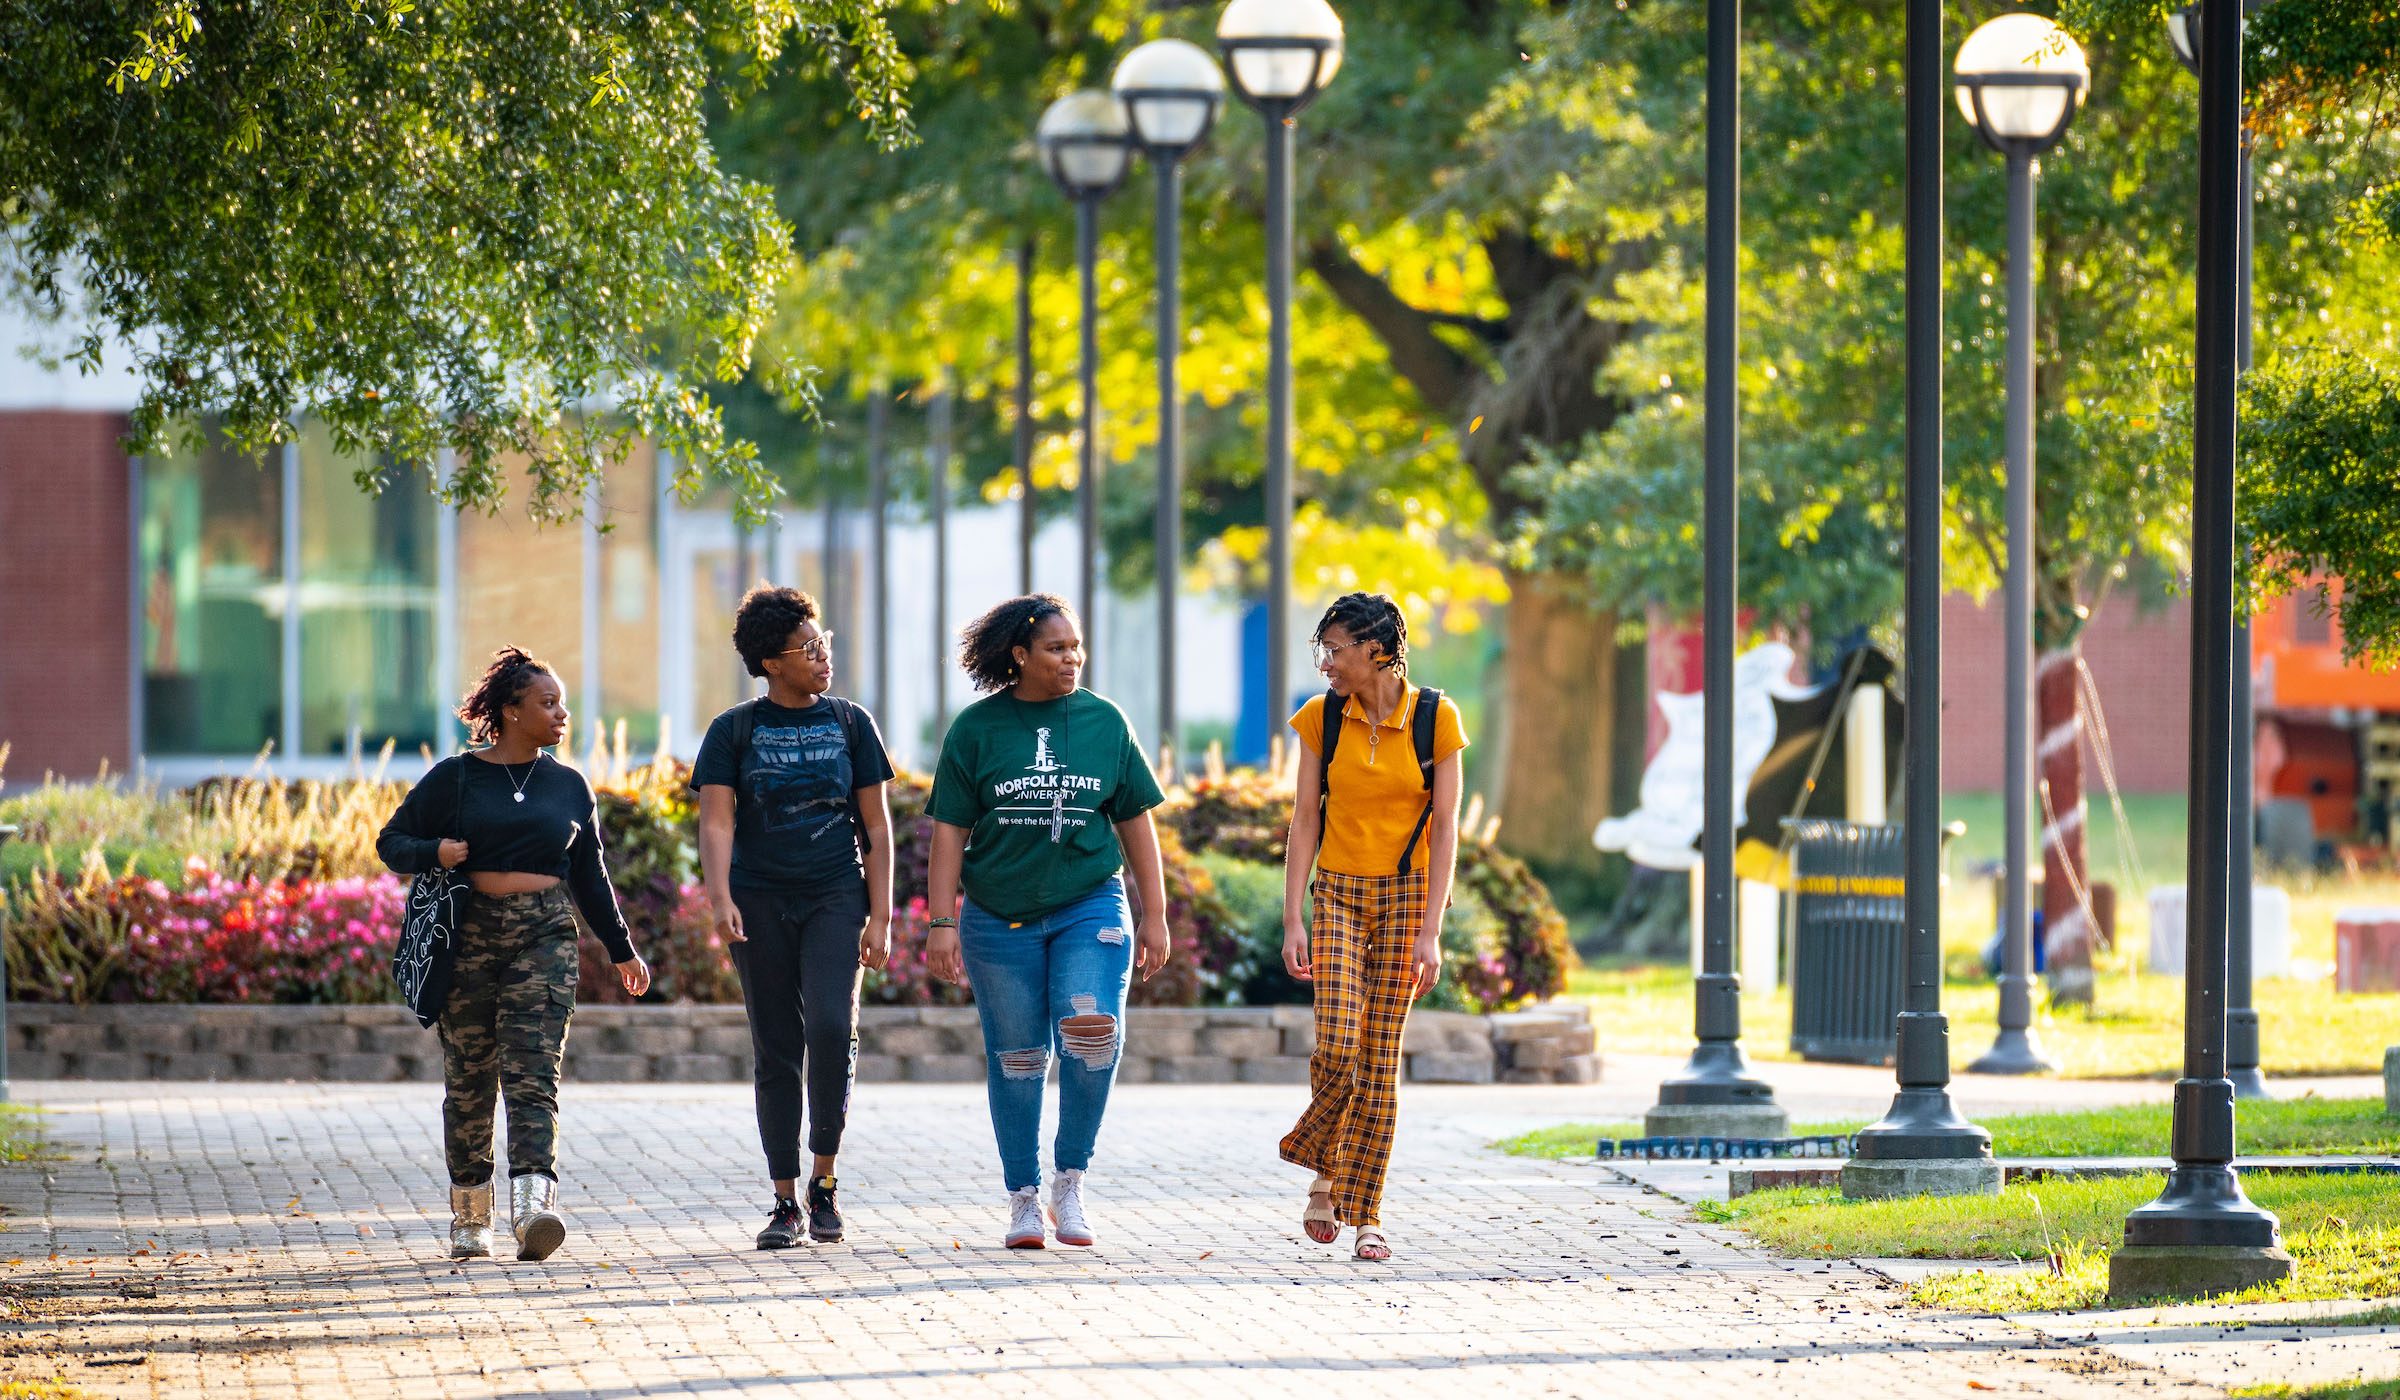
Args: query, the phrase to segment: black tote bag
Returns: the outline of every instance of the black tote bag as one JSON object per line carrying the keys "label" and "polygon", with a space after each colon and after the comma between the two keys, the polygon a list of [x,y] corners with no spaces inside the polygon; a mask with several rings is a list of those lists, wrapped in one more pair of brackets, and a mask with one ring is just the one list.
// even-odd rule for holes
{"label": "black tote bag", "polygon": [[[461,908],[470,886],[464,871],[439,864],[438,859],[432,867],[413,876],[402,932],[394,952],[391,971],[403,1003],[410,1007],[424,1027],[430,1028],[444,1011],[449,993],[456,950],[456,932]],[[465,771],[463,757],[460,761],[457,825],[463,826]]]}

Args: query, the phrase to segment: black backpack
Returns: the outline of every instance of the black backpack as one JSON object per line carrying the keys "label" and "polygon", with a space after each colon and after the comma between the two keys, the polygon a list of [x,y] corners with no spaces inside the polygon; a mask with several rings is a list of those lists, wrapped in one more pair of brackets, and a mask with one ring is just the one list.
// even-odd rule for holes
{"label": "black backpack", "polygon": [[[1435,732],[1442,692],[1429,687],[1420,689],[1411,723],[1412,741],[1427,797],[1398,863],[1397,874],[1411,874],[1413,853],[1427,826],[1434,806]],[[1329,776],[1334,753],[1340,739],[1346,702],[1329,689],[1324,696],[1322,707],[1323,730],[1319,750],[1320,797],[1319,801],[1320,841],[1322,836],[1325,805],[1329,792]]]}
{"label": "black backpack", "polygon": [[[855,754],[860,742],[859,716],[861,709],[849,700],[825,693],[821,698],[832,705],[843,731],[846,746]],[[736,796],[741,762],[750,749],[755,728],[757,707],[765,697],[753,697],[735,706],[742,714],[735,756]],[[846,797],[848,814],[853,824],[861,857],[872,854],[873,843],[863,819],[863,813],[854,786]]]}

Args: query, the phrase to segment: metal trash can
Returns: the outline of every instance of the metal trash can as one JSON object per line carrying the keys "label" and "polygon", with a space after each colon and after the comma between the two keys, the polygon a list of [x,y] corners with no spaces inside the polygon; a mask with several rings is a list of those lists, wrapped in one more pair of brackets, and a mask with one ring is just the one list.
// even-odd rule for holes
{"label": "metal trash can", "polygon": [[1805,1060],[1889,1064],[1896,1050],[1896,1018],[1903,1006],[1906,931],[1903,892],[1903,827],[1802,817],[1784,822],[1791,836],[1796,909],[1792,951],[1792,1050]]}

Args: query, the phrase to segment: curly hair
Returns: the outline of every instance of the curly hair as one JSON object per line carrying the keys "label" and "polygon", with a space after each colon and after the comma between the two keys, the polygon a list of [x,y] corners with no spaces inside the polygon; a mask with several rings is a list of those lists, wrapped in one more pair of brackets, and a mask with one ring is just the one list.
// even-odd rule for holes
{"label": "curly hair", "polygon": [[556,676],[554,668],[520,648],[511,646],[499,649],[474,687],[464,697],[454,713],[467,727],[473,743],[486,745],[496,742],[501,733],[503,712],[519,700],[538,675]]}
{"label": "curly hair", "polygon": [[1339,597],[1328,607],[1311,637],[1321,639],[1327,627],[1340,626],[1356,641],[1372,641],[1380,644],[1384,653],[1379,663],[1380,669],[1406,671],[1407,625],[1403,612],[1389,596],[1378,593],[1353,592]]}
{"label": "curly hair", "polygon": [[1053,616],[1075,617],[1072,609],[1060,596],[1037,592],[1004,601],[961,630],[959,662],[977,691],[994,692],[1015,684],[1021,671],[1013,655],[1014,647],[1030,647],[1039,625]]}
{"label": "curly hair", "polygon": [[762,585],[746,593],[737,610],[732,639],[751,677],[764,677],[763,662],[785,650],[790,635],[803,624],[816,621],[821,614],[817,603],[811,596],[794,588]]}

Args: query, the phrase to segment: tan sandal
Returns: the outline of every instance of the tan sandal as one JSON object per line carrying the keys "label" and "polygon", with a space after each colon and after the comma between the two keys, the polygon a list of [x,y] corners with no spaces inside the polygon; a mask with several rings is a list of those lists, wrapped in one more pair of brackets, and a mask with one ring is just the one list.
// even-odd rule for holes
{"label": "tan sandal", "polygon": [[1374,1226],[1361,1226],[1356,1231],[1354,1255],[1358,1260],[1379,1262],[1391,1258],[1391,1250],[1381,1231]]}
{"label": "tan sandal", "polygon": [[[1338,1236],[1339,1225],[1330,1200],[1332,1185],[1330,1178],[1320,1174],[1309,1187],[1309,1200],[1302,1218],[1304,1232],[1312,1240],[1321,1244],[1331,1244]],[[1321,1205],[1316,1203],[1321,1199],[1325,1202]]]}

